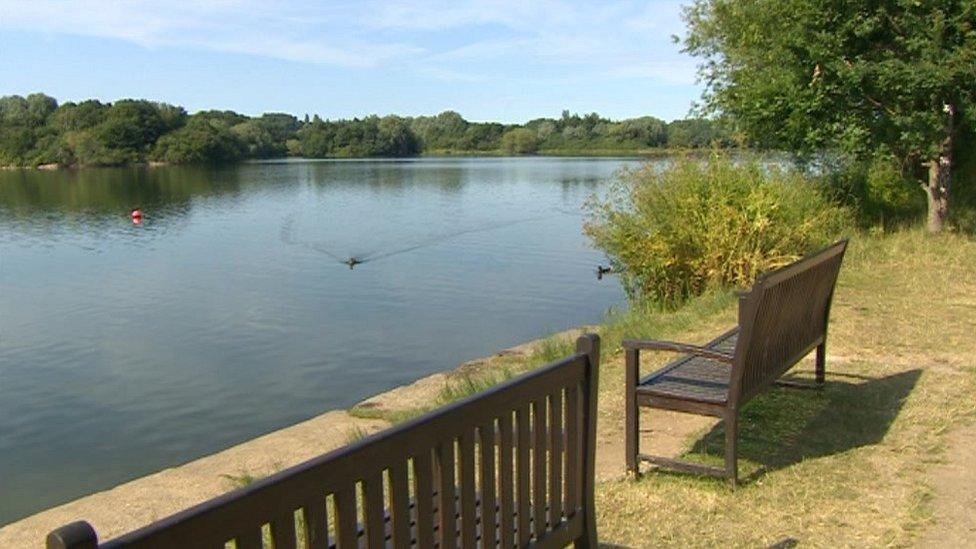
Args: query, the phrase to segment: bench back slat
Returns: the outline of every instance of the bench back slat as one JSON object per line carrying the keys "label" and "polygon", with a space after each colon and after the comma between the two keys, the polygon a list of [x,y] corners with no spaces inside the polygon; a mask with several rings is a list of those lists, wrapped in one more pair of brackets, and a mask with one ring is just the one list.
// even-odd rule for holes
{"label": "bench back slat", "polygon": [[514,466],[513,454],[514,450],[514,443],[513,414],[506,414],[498,419],[499,431],[498,460],[499,465],[498,469],[499,483],[498,491],[499,503],[499,534],[500,538],[498,546],[502,549],[512,549],[516,526],[514,522]]}
{"label": "bench back slat", "polygon": [[[554,546],[594,532],[592,498],[593,452],[586,447],[595,444],[596,386],[599,340],[590,334],[581,338],[576,354],[338,450],[323,455],[97,546],[104,548],[221,547],[231,540],[241,549],[273,543],[275,547],[294,547],[300,537],[309,548],[403,545],[421,547],[473,547],[484,536],[486,546]],[[73,547],[61,541],[82,532],[77,526],[55,530],[49,537],[57,547]],[[567,394],[564,417],[562,394]],[[296,522],[296,512],[305,520]]]}
{"label": "bench back slat", "polygon": [[784,373],[811,350],[825,340],[831,301],[847,243],[845,239],[787,266],[761,276],[747,296],[740,313],[740,331],[736,347],[729,397],[732,407],[743,404]]}
{"label": "bench back slat", "polygon": [[497,430],[494,421],[479,426],[479,468],[478,473],[480,477],[481,494],[481,522],[483,546],[488,547],[496,547],[498,539],[498,530],[496,490],[496,448],[495,443]]}
{"label": "bench back slat", "polygon": [[516,412],[516,423],[517,435],[516,453],[517,457],[516,474],[518,517],[516,531],[518,538],[518,546],[523,547],[527,545],[531,538],[530,524],[531,520],[530,471],[530,435],[531,431],[530,416],[530,405],[527,401]]}
{"label": "bench back slat", "polygon": [[550,524],[556,524],[561,520],[563,507],[562,497],[563,469],[564,454],[562,442],[564,433],[562,408],[563,390],[557,390],[549,394],[549,406],[548,427],[550,456],[548,466],[548,492],[549,498],[548,503],[549,511],[547,517]]}

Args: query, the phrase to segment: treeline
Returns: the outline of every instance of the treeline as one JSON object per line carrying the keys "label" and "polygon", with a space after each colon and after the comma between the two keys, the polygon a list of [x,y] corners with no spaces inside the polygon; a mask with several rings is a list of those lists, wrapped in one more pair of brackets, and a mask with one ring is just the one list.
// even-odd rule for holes
{"label": "treeline", "polygon": [[371,116],[349,120],[325,120],[273,112],[254,118],[233,112],[211,110],[188,114],[184,108],[165,103],[128,99],[107,103],[94,100],[61,104],[46,94],[36,93],[23,97],[14,95],[0,98],[0,166],[113,166],[154,161],[178,164],[231,162],[243,159],[294,156],[317,158],[340,157],[401,157],[422,154],[535,154],[635,152],[655,148],[732,147],[732,135],[720,122],[704,119],[691,119],[669,122],[650,117],[613,121],[592,113],[583,116],[564,111],[559,119],[539,118],[522,125],[470,122],[454,111],[423,117]]}

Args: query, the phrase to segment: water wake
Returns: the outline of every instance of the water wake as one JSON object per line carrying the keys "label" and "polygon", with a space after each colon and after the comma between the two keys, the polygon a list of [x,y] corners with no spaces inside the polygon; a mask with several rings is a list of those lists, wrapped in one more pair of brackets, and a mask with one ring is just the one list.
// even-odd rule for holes
{"label": "water wake", "polygon": [[385,259],[407,253],[437,245],[460,236],[476,233],[493,231],[521,224],[548,219],[554,216],[536,216],[483,225],[446,233],[437,234],[404,247],[375,253],[356,255],[344,257],[334,252],[325,241],[299,241],[294,238],[295,215],[293,214],[285,219],[280,228],[280,240],[287,245],[298,246],[323,254],[339,263],[347,265],[351,268],[359,264]]}

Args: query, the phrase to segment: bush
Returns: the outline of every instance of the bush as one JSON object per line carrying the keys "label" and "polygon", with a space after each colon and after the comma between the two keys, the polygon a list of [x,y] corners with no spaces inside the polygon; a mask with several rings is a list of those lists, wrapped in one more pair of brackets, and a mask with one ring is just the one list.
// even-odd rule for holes
{"label": "bush", "polygon": [[870,161],[850,163],[826,175],[825,180],[829,187],[843,203],[848,204],[856,214],[858,222],[863,226],[873,226],[890,227],[917,221],[923,217],[926,211],[926,198],[919,182],[904,174],[895,159],[879,156]]}
{"label": "bush", "polygon": [[244,156],[246,147],[237,134],[231,131],[226,122],[220,119],[195,116],[183,127],[164,136],[158,140],[153,155],[155,159],[175,164],[210,163],[228,162],[240,159]]}
{"label": "bush", "polygon": [[738,165],[723,156],[704,161],[679,159],[662,171],[650,165],[638,170],[623,173],[607,199],[592,201],[585,231],[597,247],[605,251],[633,300],[649,299],[665,306],[673,306],[713,288],[750,285],[759,273],[788,263],[834,240],[850,227],[851,217],[848,210],[832,202],[813,181],[793,171],[783,171],[753,163]]}
{"label": "bush", "polygon": [[960,132],[955,141],[954,164],[950,208],[950,213],[954,226],[961,231],[972,234],[976,232],[976,154],[972,154],[976,149],[976,120],[971,120],[968,124],[968,131]]}
{"label": "bush", "polygon": [[538,148],[538,140],[535,132],[525,128],[518,128],[509,131],[504,134],[501,139],[501,145],[505,152],[509,154],[534,154]]}

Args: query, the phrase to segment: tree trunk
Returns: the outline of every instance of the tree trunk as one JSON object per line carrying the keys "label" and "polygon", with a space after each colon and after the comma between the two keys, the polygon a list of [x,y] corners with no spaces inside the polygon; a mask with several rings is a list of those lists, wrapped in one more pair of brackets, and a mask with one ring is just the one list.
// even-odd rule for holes
{"label": "tree trunk", "polygon": [[929,176],[926,188],[928,207],[927,228],[930,233],[938,233],[942,231],[947,220],[949,204],[949,194],[951,179],[951,157],[941,155],[938,159],[932,160],[929,164]]}
{"label": "tree trunk", "polygon": [[938,233],[943,230],[947,221],[949,210],[949,200],[951,185],[953,134],[953,127],[955,110],[953,105],[946,104],[944,110],[948,116],[945,137],[940,145],[940,150],[937,158],[932,159],[929,163],[929,175],[927,185],[925,186],[928,204],[927,230],[931,233]]}

